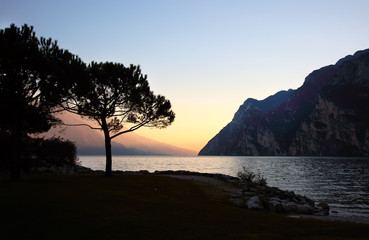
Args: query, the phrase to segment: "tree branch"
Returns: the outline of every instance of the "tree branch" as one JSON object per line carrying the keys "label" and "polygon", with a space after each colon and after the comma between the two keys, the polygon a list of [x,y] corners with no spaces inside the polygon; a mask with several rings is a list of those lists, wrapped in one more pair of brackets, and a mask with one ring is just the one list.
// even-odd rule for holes
{"label": "tree branch", "polygon": [[110,137],[110,139],[112,139],[125,133],[132,132],[140,128],[150,122],[149,119],[148,121],[142,122],[141,123],[134,126],[129,129],[118,133]]}
{"label": "tree branch", "polygon": [[86,126],[90,128],[90,129],[97,130],[102,130],[102,128],[93,127],[87,124],[67,124],[63,123],[62,125],[67,126]]}

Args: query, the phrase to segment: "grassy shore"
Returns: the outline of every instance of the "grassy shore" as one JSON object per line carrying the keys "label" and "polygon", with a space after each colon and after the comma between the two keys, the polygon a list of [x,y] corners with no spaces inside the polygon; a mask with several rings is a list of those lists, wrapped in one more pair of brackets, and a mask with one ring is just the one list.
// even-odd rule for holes
{"label": "grassy shore", "polygon": [[227,195],[222,191],[214,186],[204,183],[161,176],[145,175],[116,175],[110,178],[96,175],[36,175],[32,176],[24,176],[20,182],[12,182],[4,178],[0,180],[0,197],[1,217],[3,222],[0,226],[0,239],[7,239],[187,239],[369,239],[369,225],[324,221],[309,219],[295,219],[267,212],[249,210],[233,206],[227,202]]}

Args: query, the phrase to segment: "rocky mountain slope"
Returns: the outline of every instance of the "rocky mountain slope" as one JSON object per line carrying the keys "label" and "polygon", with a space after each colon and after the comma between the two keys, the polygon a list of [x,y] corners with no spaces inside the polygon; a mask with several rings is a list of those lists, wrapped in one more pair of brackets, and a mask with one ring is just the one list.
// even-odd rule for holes
{"label": "rocky mountain slope", "polygon": [[296,90],[281,91],[263,100],[247,99],[236,113],[232,121],[225,127],[200,151],[199,155],[271,155],[332,156],[369,156],[369,48],[341,59],[334,65],[327,66],[314,71],[307,76],[303,85]]}

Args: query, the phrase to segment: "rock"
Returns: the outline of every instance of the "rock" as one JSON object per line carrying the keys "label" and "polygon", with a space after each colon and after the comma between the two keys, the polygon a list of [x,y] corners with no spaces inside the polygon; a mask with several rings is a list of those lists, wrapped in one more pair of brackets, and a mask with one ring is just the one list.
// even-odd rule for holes
{"label": "rock", "polygon": [[314,208],[307,204],[301,204],[297,205],[298,207],[296,211],[296,213],[303,214],[312,215],[314,212]]}
{"label": "rock", "polygon": [[303,204],[292,202],[294,201],[289,201],[276,198],[271,198],[269,201],[269,206],[271,210],[277,213],[290,214],[297,214],[295,213],[302,214],[306,214],[310,215],[314,213],[314,208],[308,204],[307,203]]}
{"label": "rock", "polygon": [[316,205],[318,206],[316,207],[321,208],[328,211],[330,210],[330,208],[328,204],[324,202],[321,202]]}
{"label": "rock", "polygon": [[293,202],[297,203],[301,203],[302,201],[302,199],[297,195],[295,195],[292,200]]}
{"label": "rock", "polygon": [[307,197],[304,196],[303,199],[303,201],[301,202],[306,203],[312,207],[315,207],[315,202],[311,199]]}
{"label": "rock", "polygon": [[317,215],[329,215],[330,208],[328,204],[324,202],[319,202],[321,203],[317,204],[316,211],[315,211]]}
{"label": "rock", "polygon": [[263,209],[263,206],[261,201],[259,197],[258,196],[254,196],[250,198],[249,198],[247,202],[247,207],[250,209]]}
{"label": "rock", "polygon": [[286,213],[285,209],[284,209],[282,204],[280,203],[276,203],[278,204],[274,205],[274,212],[281,214],[282,214]]}
{"label": "rock", "polygon": [[269,208],[273,211],[277,213],[285,213],[285,210],[280,200],[278,199],[273,198],[269,200]]}
{"label": "rock", "polygon": [[282,199],[286,199],[291,200],[295,197],[295,195],[293,191],[289,192],[291,191],[283,191],[280,196]]}
{"label": "rock", "polygon": [[299,207],[298,206],[297,204],[293,202],[284,201],[283,200],[282,205],[285,211],[285,213],[289,214],[298,212]]}

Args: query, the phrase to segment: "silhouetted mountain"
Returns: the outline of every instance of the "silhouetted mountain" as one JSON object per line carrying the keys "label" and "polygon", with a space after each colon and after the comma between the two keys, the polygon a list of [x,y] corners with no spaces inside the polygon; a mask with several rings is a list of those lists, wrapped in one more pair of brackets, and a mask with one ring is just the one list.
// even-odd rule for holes
{"label": "silhouetted mountain", "polygon": [[369,48],[341,59],[334,65],[327,66],[314,71],[307,76],[303,85],[297,90],[282,91],[261,101],[248,98],[236,113],[232,121],[225,127],[200,151],[199,155],[302,155],[325,156],[369,156]]}
{"label": "silhouetted mountain", "polygon": [[[196,155],[196,152],[191,150],[185,149],[168,144],[156,141],[146,137],[141,136],[133,132],[122,135],[112,140],[112,151],[113,155],[192,155]],[[59,136],[65,139],[68,139],[77,144],[77,150],[79,155],[104,155],[105,153],[104,137],[101,131],[93,130],[85,126],[73,126],[67,127],[62,127],[52,128],[49,132],[41,135],[46,137]],[[82,119],[77,115],[69,113],[64,113],[58,117],[62,119],[64,123],[73,124],[83,124],[87,123],[94,126],[94,122],[89,122],[85,119]]]}

